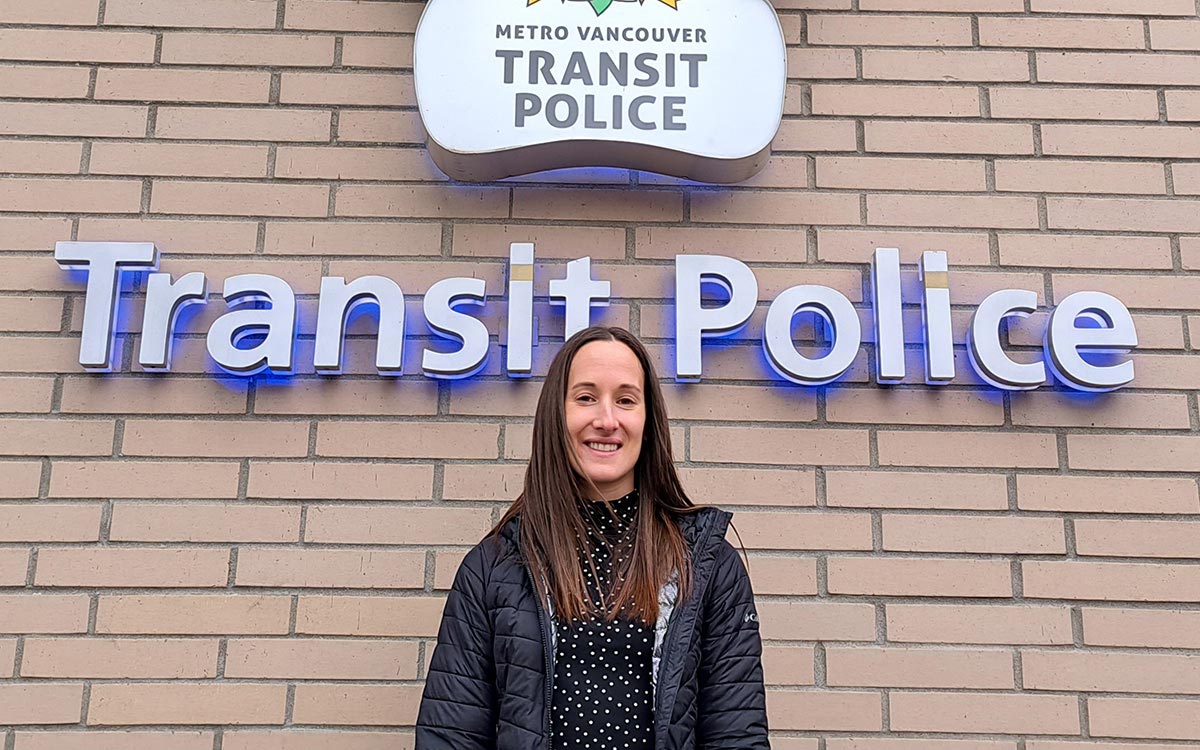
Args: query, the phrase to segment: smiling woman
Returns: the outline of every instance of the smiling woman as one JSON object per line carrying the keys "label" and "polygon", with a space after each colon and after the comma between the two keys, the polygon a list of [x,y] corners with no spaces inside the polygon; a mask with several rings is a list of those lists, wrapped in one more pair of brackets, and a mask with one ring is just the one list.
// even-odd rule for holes
{"label": "smiling woman", "polygon": [[487,537],[464,558],[446,603],[420,709],[416,734],[416,750],[516,750],[553,748],[768,749],[758,618],[746,568],[725,537],[731,515],[716,508],[693,505],[675,471],[667,416],[657,378],[644,346],[625,329],[592,327],[569,338],[552,363],[536,409],[532,450],[522,493]]}

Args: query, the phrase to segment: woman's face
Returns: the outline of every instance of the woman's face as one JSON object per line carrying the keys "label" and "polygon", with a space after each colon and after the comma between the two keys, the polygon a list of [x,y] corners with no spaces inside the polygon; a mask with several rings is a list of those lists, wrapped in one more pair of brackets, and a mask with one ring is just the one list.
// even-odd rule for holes
{"label": "woman's face", "polygon": [[565,409],[566,425],[578,468],[595,486],[605,499],[614,499],[634,490],[634,469],[640,455],[646,416],[643,371],[637,358],[629,347],[619,341],[594,341],[579,348],[569,370]]}

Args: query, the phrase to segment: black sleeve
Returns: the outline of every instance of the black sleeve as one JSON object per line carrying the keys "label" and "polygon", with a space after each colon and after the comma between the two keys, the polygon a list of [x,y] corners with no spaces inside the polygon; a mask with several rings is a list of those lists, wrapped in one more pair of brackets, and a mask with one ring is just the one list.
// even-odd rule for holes
{"label": "black sleeve", "polygon": [[493,632],[484,601],[485,574],[484,542],[470,552],[461,563],[445,605],[437,639],[420,705],[415,738],[415,750],[496,750],[497,701],[493,655]]}
{"label": "black sleeve", "polygon": [[698,729],[698,750],[769,750],[769,744],[762,665],[762,649],[758,619],[749,577],[738,553],[727,541],[722,540],[711,582],[705,595],[701,638],[701,659],[699,672]]}

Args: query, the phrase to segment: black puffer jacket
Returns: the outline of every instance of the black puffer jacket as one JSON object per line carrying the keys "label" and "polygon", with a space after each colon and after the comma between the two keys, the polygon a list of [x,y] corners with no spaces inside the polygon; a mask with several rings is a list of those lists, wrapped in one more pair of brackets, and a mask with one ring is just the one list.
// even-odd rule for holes
{"label": "black puffer jacket", "polygon": [[[486,538],[463,559],[447,601],[420,708],[416,732],[416,750],[550,750],[549,729],[552,682],[550,625],[544,604],[533,588],[531,574],[518,549],[519,518],[512,520],[497,537]],[[669,618],[657,680],[655,711],[655,750],[769,750],[758,619],[749,580],[737,551],[724,538],[731,515],[714,507],[681,518],[680,526],[694,560],[694,590],[688,600],[677,604]]]}

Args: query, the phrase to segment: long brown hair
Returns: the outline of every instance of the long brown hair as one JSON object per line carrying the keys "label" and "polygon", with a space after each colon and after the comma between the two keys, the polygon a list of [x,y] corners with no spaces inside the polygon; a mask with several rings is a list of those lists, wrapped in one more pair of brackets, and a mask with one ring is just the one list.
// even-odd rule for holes
{"label": "long brown hair", "polygon": [[[617,327],[590,327],[568,338],[551,364],[536,407],[531,453],[522,491],[492,532],[497,533],[512,517],[520,515],[520,547],[535,576],[549,591],[557,618],[565,621],[600,616],[610,622],[624,606],[630,617],[652,626],[658,615],[658,591],[675,570],[679,573],[679,601],[685,600],[691,589],[691,562],[676,518],[700,509],[687,497],[675,469],[668,420],[658,379],[645,347],[627,330]],[[565,419],[565,402],[571,365],[580,348],[595,341],[617,341],[627,346],[639,360],[643,373],[646,416],[641,451],[633,473],[639,496],[635,533],[620,568],[611,572],[615,588],[602,612],[596,610],[589,598],[579,555],[582,549],[587,565],[595,569],[587,534],[596,524],[581,511],[580,504],[594,485],[577,470]]]}

